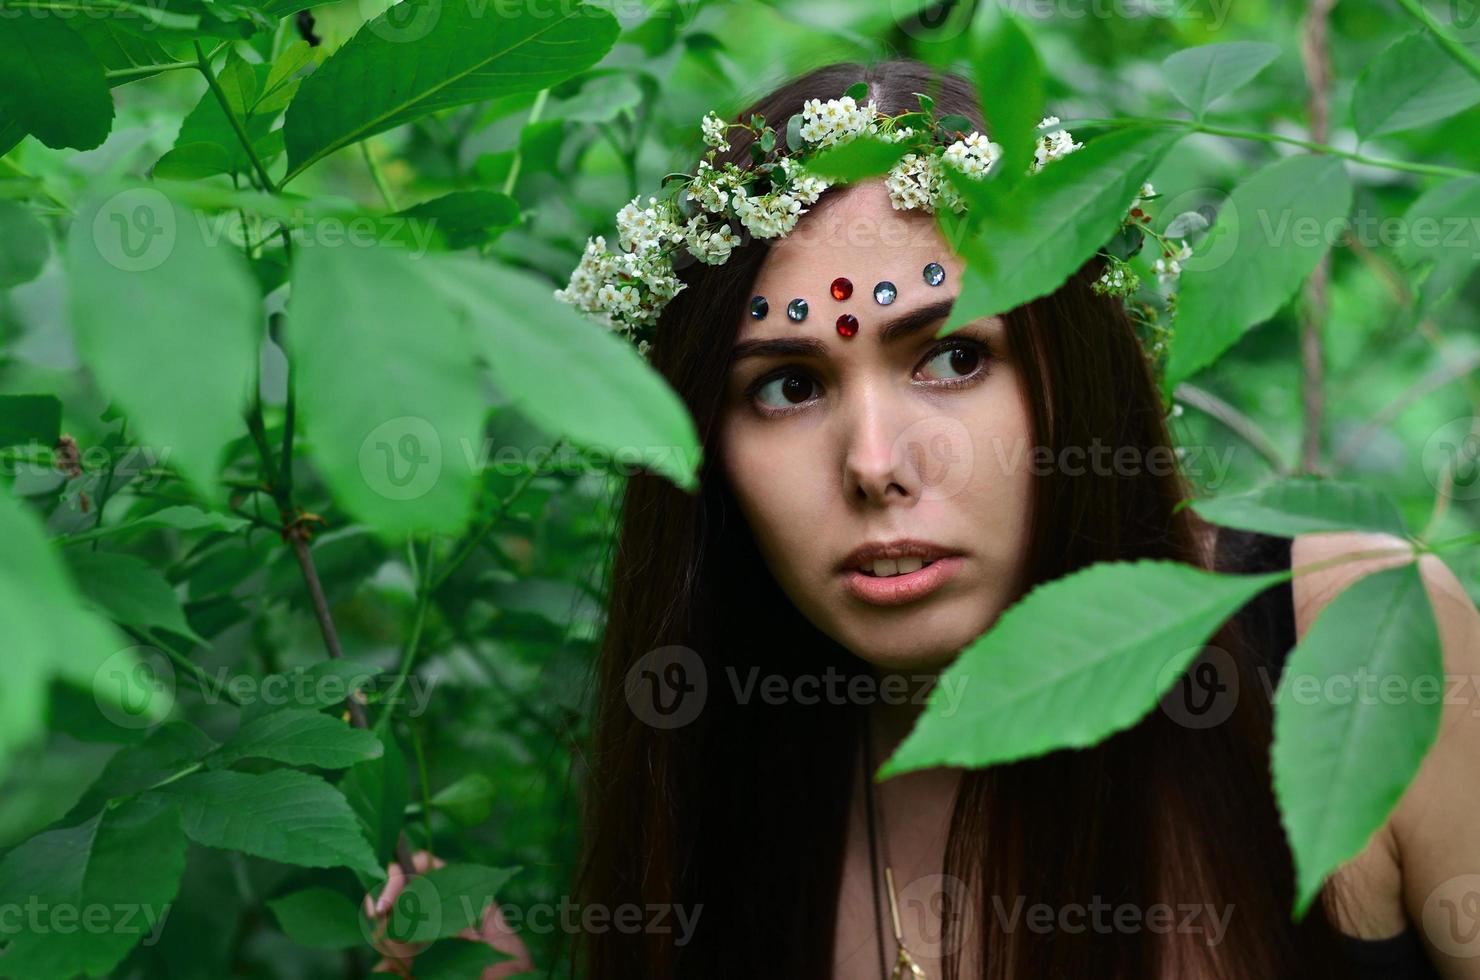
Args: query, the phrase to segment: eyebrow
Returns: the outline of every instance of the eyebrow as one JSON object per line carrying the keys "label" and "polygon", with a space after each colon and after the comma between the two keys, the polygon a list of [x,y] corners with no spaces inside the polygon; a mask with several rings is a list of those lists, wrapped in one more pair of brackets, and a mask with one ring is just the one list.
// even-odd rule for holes
{"label": "eyebrow", "polygon": [[[769,339],[756,339],[739,342],[731,350],[731,365],[746,358],[761,356],[803,356],[820,358],[827,356],[828,344],[815,337],[788,337]],[[885,322],[878,332],[881,343],[885,344],[914,334],[949,316],[954,306],[955,299],[940,300],[900,315]]]}

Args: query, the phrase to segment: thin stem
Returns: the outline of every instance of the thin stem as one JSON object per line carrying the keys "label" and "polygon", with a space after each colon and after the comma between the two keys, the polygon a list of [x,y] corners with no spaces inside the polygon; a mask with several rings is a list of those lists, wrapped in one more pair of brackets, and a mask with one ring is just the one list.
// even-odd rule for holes
{"label": "thin stem", "polygon": [[103,75],[110,80],[140,77],[169,71],[198,68],[198,63],[193,61],[182,61],[161,64],[139,65],[126,68],[106,70]]}
{"label": "thin stem", "polygon": [[373,181],[385,204],[390,211],[398,211],[393,194],[386,182],[378,163],[371,152],[369,144],[370,140],[366,138],[360,142],[360,147]]}
{"label": "thin stem", "polygon": [[476,552],[483,541],[492,531],[507,511],[538,474],[542,466],[557,454],[565,441],[563,437],[555,442],[550,451],[541,461],[530,468],[503,499],[496,505],[492,514],[479,528],[465,538],[451,560],[446,563],[431,586],[433,592],[440,590],[453,573]]}
{"label": "thin stem", "polygon": [[1431,553],[1435,553],[1476,544],[1480,544],[1480,533],[1476,533],[1427,544],[1424,548]]}
{"label": "thin stem", "polygon": [[418,578],[416,604],[411,632],[407,641],[400,666],[392,686],[383,701],[385,715],[389,717],[394,711],[418,653],[433,589],[432,583],[433,553],[434,541],[429,538]]}
{"label": "thin stem", "polygon": [[1435,41],[1442,47],[1459,63],[1480,80],[1480,58],[1447,33],[1445,28],[1432,17],[1418,0],[1397,0],[1398,4],[1431,33]]}
{"label": "thin stem", "polygon": [[[320,579],[310,553],[308,544],[302,534],[290,529],[287,536],[296,557],[309,592],[311,601],[329,656],[333,659],[343,659],[343,652]],[[362,706],[352,696],[345,701],[353,727],[367,729],[368,725]]]}
{"label": "thin stem", "polygon": [[[522,131],[519,140],[516,145],[512,162],[501,191],[507,195],[512,194],[522,165]],[[538,93],[532,106],[525,126],[531,125],[538,121],[545,106],[549,91],[548,89],[541,89]]]}
{"label": "thin stem", "polygon": [[188,658],[151,635],[129,626],[123,626],[124,631],[141,643],[158,650],[217,699],[223,699],[240,708],[243,704],[228,688],[220,684],[207,672]]}
{"label": "thin stem", "polygon": [[1087,118],[1070,120],[1060,123],[1064,128],[1079,127],[1124,127],[1138,125],[1147,125],[1179,129],[1259,142],[1294,145],[1316,152],[1348,159],[1369,166],[1433,176],[1458,177],[1473,177],[1480,172],[1466,169],[1376,158],[1309,140],[1275,134],[1216,126],[1189,120],[1149,117],[1124,116],[1109,118]]}
{"label": "thin stem", "polygon": [[1290,469],[1271,440],[1253,420],[1222,399],[1196,386],[1185,382],[1178,385],[1173,393],[1175,398],[1208,414],[1244,440],[1249,446],[1265,458],[1280,476],[1289,475]]}
{"label": "thin stem", "polygon": [[194,41],[193,45],[197,55],[197,66],[206,79],[209,87],[231,125],[244,149],[264,189],[275,194],[278,189],[269,176],[265,166],[255,150],[241,120],[237,118],[224,91],[221,86],[199,41]]}

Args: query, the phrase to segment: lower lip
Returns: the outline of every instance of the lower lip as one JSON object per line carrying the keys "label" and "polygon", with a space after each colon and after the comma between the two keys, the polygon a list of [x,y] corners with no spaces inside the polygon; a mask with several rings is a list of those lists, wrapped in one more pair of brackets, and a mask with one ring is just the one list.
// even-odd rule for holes
{"label": "lower lip", "polygon": [[910,573],[885,577],[870,576],[856,570],[849,570],[844,573],[845,584],[855,597],[874,605],[889,606],[905,604],[925,597],[943,585],[958,571],[964,560],[962,556],[941,557],[930,564]]}

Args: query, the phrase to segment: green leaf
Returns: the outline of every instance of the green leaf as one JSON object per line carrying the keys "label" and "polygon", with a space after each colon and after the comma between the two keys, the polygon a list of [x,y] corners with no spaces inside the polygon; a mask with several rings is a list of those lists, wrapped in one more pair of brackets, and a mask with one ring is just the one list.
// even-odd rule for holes
{"label": "green leaf", "polygon": [[379,879],[385,875],[344,796],[322,778],[282,768],[260,775],[226,770],[194,773],[154,791],[178,802],[186,835],[202,845],[246,853],[273,861],[309,867],[348,867]]}
{"label": "green leaf", "polygon": [[868,93],[868,86],[866,82],[858,82],[849,86],[845,91],[845,96],[861,102]]}
{"label": "green leaf", "polygon": [[134,555],[74,548],[64,553],[73,576],[84,596],[95,604],[99,610],[120,624],[148,629],[160,627],[204,645],[208,642],[198,636],[187,623],[180,600],[162,574],[144,560]]}
{"label": "green leaf", "polygon": [[[477,481],[466,450],[477,446],[487,408],[469,338],[448,303],[426,283],[423,268],[432,258],[413,259],[395,247],[322,246],[296,251],[286,340],[295,368],[300,418],[325,481],[343,507],[390,539],[424,529],[457,535],[468,523]],[[508,298],[490,295],[488,301],[503,307]]]}
{"label": "green leaf", "polygon": [[[636,462],[685,489],[696,490],[701,451],[692,419],[679,397],[625,340],[593,323],[567,304],[556,301],[548,284],[525,273],[465,256],[443,255],[421,264],[439,292],[460,309],[500,388],[528,419],[552,436],[565,436],[577,445],[610,451],[620,462]],[[547,383],[550,364],[563,364],[561,385]]]}
{"label": "green leaf", "polygon": [[209,236],[210,223],[151,187],[136,187],[89,199],[71,225],[67,258],[72,323],[80,353],[102,390],[117,401],[146,440],[160,449],[163,459],[203,492],[214,490],[221,450],[244,433],[243,411],[256,379],[261,302],[241,254],[222,233]]}
{"label": "green leaf", "polygon": [[1396,249],[1400,262],[1413,269],[1427,272],[1422,280],[1419,301],[1412,315],[1418,320],[1435,312],[1454,290],[1468,282],[1477,268],[1476,256],[1480,254],[1480,177],[1464,177],[1440,183],[1421,194],[1409,207],[1403,218],[1406,234]]}
{"label": "green leaf", "polygon": [[994,627],[967,647],[943,674],[916,726],[880,771],[880,777],[938,765],[980,767],[1034,756],[1062,748],[1090,746],[1140,720],[1174,682],[1220,625],[1248,601],[1289,574],[1220,575],[1174,561],[1104,562],[1040,586],[1007,611]]}
{"label": "green leaf", "polygon": [[416,955],[416,980],[462,980],[469,977],[481,977],[487,967],[511,959],[509,955],[483,942],[455,937],[451,937],[436,943]]}
{"label": "green leaf", "polygon": [[1242,494],[1224,496],[1194,503],[1194,509],[1205,519],[1224,526],[1289,537],[1302,534],[1351,530],[1386,532],[1405,539],[1410,534],[1397,508],[1386,495],[1368,486],[1304,477],[1297,477],[1270,484]]}
{"label": "green leaf", "polygon": [[805,162],[804,170],[837,182],[851,182],[886,173],[906,154],[912,151],[907,145],[861,136],[821,151]]}
{"label": "green leaf", "polygon": [[1326,607],[1288,659],[1277,693],[1272,760],[1275,790],[1294,855],[1298,882],[1294,914],[1302,917],[1329,872],[1360,851],[1396,805],[1437,735],[1446,687],[1438,626],[1416,563],[1367,575],[1341,592]]}
{"label": "green leaf", "polygon": [[114,109],[103,66],[84,40],[62,17],[34,12],[0,17],[0,111],[44,144],[53,148],[93,149],[103,143],[111,128]]}
{"label": "green leaf", "polygon": [[185,721],[173,720],[161,725],[140,742],[123,748],[110,759],[102,772],[73,809],[70,815],[83,816],[95,812],[110,800],[142,792],[162,782],[201,760],[216,747],[216,743],[197,727]]}
{"label": "green leaf", "polygon": [[50,447],[56,443],[60,435],[61,414],[62,408],[60,401],[54,395],[0,395],[0,447],[20,446],[34,444]]}
{"label": "green leaf", "polygon": [[1017,186],[1015,195],[1023,199],[1026,222],[991,212],[973,220],[977,233],[962,242],[961,252],[969,264],[954,309],[940,335],[985,316],[1004,313],[1057,289],[1112,236],[1124,221],[1129,205],[1156,165],[1182,134],[1171,131],[1130,127],[1086,142],[1085,147],[1054,161]]}
{"label": "green leaf", "polygon": [[29,209],[12,201],[0,200],[0,291],[34,280],[41,272],[50,253],[49,237],[45,228]]}
{"label": "green leaf", "polygon": [[246,702],[243,711],[243,722],[286,708],[295,708],[316,711],[340,705],[355,692],[359,691],[381,671],[376,666],[346,659],[330,659],[286,672],[266,675],[258,686],[259,696]]}
{"label": "green leaf", "polygon": [[1416,31],[1396,41],[1367,65],[1356,82],[1352,96],[1353,122],[1359,138],[1364,140],[1429,124],[1449,117],[1480,103],[1480,82],[1436,43],[1426,31]]}
{"label": "green leaf", "polygon": [[469,927],[478,925],[486,908],[497,901],[497,892],[520,868],[502,869],[473,864],[449,864],[408,880],[404,889],[393,904],[386,931],[388,937],[398,942],[419,943],[452,936]]}
{"label": "green leaf", "polygon": [[414,223],[419,222],[453,250],[483,244],[495,236],[490,233],[518,223],[521,211],[517,203],[509,194],[479,189],[453,192],[399,211],[397,215],[410,219],[406,228],[396,230],[396,239],[404,244],[416,244],[417,230]]}
{"label": "green leaf", "polygon": [[370,21],[306,79],[286,114],[285,127],[289,167],[283,183],[335,150],[439,110],[516,93],[547,88],[598,63],[618,36],[618,21],[608,13],[580,3],[552,10],[531,1],[493,11],[472,0],[403,0]]}
{"label": "green leaf", "polygon": [[[365,946],[370,936],[369,922],[355,903],[342,893],[321,887],[311,887],[266,902],[283,932],[298,945],[313,949],[338,950]],[[417,970],[421,974],[421,963],[418,957]]]}
{"label": "green leaf", "polygon": [[1002,147],[1002,155],[992,166],[990,185],[993,190],[1009,191],[1027,176],[1034,159],[1038,123],[1044,118],[1045,84],[1042,64],[1030,38],[1017,18],[1003,12],[978,49],[972,61],[973,77],[979,92],[1013,92],[1013,98],[986,99],[982,107],[993,141]]}
{"label": "green leaf", "polygon": [[112,711],[144,703],[146,716],[137,720],[145,724],[158,719],[168,710],[170,698],[161,696],[139,676],[143,665],[124,639],[104,620],[86,608],[36,518],[8,495],[0,495],[0,541],[4,541],[5,561],[0,562],[0,621],[6,625],[6,679],[0,686],[0,776],[10,752],[43,731],[47,685],[53,676],[67,679],[92,692],[100,707]]}
{"label": "green leaf", "polygon": [[1163,76],[1173,95],[1200,120],[1213,103],[1248,83],[1279,56],[1281,50],[1277,45],[1260,42],[1229,42],[1201,46],[1176,52],[1164,60],[1162,66]]}
{"label": "green leaf", "polygon": [[1236,188],[1194,256],[1183,263],[1175,330],[1164,381],[1167,390],[1214,362],[1252,326],[1269,319],[1294,295],[1332,245],[1326,234],[1350,209],[1354,190],[1341,160],[1324,156],[1302,155],[1285,158],[1258,171]]}
{"label": "green leaf", "polygon": [[786,144],[789,150],[794,152],[800,150],[803,144],[801,133],[803,122],[803,116],[800,112],[789,117],[786,127]]}
{"label": "green leaf", "polygon": [[368,730],[353,728],[340,719],[312,710],[292,708],[273,712],[245,722],[232,737],[217,750],[207,762],[214,768],[226,767],[244,758],[265,758],[291,765],[327,768],[347,768],[359,762],[380,757],[383,751],[380,741]]}
{"label": "green leaf", "polygon": [[161,928],[175,897],[184,868],[185,841],[176,809],[162,800],[136,798],[78,825],[44,833],[11,850],[0,864],[0,908],[15,910],[38,908],[48,928],[26,928],[23,917],[10,915],[0,927],[0,937],[10,941],[1,964],[6,975],[34,980],[67,980],[79,974],[98,976],[109,973],[133,947]]}
{"label": "green leaf", "polygon": [[359,763],[349,769],[338,786],[357,816],[366,835],[374,845],[377,856],[383,865],[389,863],[394,857],[410,794],[405,760],[392,732],[385,725],[377,726],[377,733],[385,750],[381,757]]}
{"label": "green leaf", "polygon": [[160,179],[183,180],[194,180],[222,173],[226,173],[233,169],[232,154],[218,142],[196,141],[177,145],[161,157],[154,165],[151,175]]}
{"label": "green leaf", "polygon": [[475,826],[487,819],[491,812],[495,793],[492,783],[481,773],[471,773],[439,791],[430,798],[431,807],[442,810],[464,827]]}

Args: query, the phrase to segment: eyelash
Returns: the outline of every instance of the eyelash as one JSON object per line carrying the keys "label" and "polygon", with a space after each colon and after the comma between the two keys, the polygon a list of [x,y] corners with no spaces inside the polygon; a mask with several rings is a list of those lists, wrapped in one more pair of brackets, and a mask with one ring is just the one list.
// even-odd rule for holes
{"label": "eyelash", "polygon": [[[988,374],[990,365],[994,358],[990,345],[984,341],[969,337],[959,336],[945,339],[933,347],[922,359],[919,364],[923,365],[945,352],[960,349],[976,350],[981,356],[981,364],[970,374],[951,379],[926,382],[930,387],[952,389],[965,387],[976,383]],[[757,400],[758,392],[773,381],[796,375],[805,375],[805,371],[793,366],[786,366],[772,371],[752,381],[744,391],[744,397],[759,414],[771,418],[786,416],[807,408],[812,399],[785,409],[778,409],[764,406]]]}

